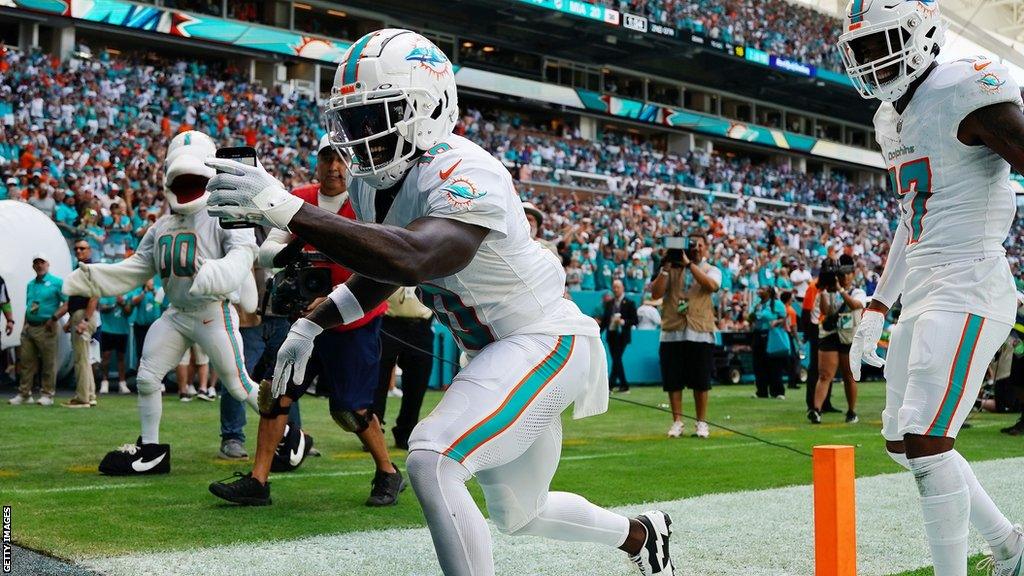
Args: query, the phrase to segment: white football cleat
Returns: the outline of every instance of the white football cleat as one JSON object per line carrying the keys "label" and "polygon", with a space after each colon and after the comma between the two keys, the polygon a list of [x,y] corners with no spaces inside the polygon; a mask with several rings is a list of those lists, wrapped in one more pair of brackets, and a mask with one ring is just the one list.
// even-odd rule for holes
{"label": "white football cleat", "polygon": [[710,434],[709,427],[707,423],[708,422],[698,421],[696,425],[696,436],[699,438],[708,438]]}
{"label": "white football cleat", "polygon": [[131,392],[127,384],[127,382],[122,380],[118,383],[119,393],[124,395],[131,394]]}
{"label": "white football cleat", "polygon": [[641,575],[646,576],[675,576],[674,568],[670,559],[669,546],[671,519],[666,513],[659,511],[648,511],[635,518],[645,527],[647,537],[638,555],[630,557],[630,561],[636,565]]}
{"label": "white football cleat", "polygon": [[44,394],[37,401],[38,405],[45,406],[52,406],[54,403],[52,396]]}
{"label": "white football cleat", "polygon": [[1017,553],[1010,557],[1002,560],[996,560],[992,555],[987,555],[978,563],[977,568],[983,571],[989,568],[991,576],[1024,576],[1024,534],[1020,525],[1014,526],[1014,533],[1009,537],[1018,539],[1018,549]]}
{"label": "white football cleat", "polygon": [[99,392],[97,393],[102,394],[108,394],[109,392],[109,382],[107,379],[103,379],[100,383]]}
{"label": "white football cleat", "polygon": [[33,398],[30,396],[26,397],[19,394],[10,398],[8,402],[11,405],[18,405],[32,403],[29,401]]}
{"label": "white football cleat", "polygon": [[679,438],[683,434],[684,428],[684,423],[681,421],[674,421],[668,431],[666,435],[670,438]]}

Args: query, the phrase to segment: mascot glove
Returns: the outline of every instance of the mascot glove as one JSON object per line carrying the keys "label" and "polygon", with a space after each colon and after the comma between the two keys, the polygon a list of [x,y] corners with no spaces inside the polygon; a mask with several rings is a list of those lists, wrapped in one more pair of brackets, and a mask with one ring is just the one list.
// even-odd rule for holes
{"label": "mascot glove", "polygon": [[865,310],[852,342],[849,360],[852,373],[855,380],[860,381],[862,362],[875,367],[883,367],[886,361],[877,354],[877,344],[881,338],[884,322],[884,314],[874,310]]}
{"label": "mascot glove", "polygon": [[290,382],[301,386],[305,376],[307,364],[311,356],[315,339],[324,329],[306,318],[300,318],[292,326],[278,353],[275,371],[270,393],[275,398],[283,396]]}
{"label": "mascot glove", "polygon": [[80,264],[78,269],[74,270],[71,274],[64,279],[62,290],[66,295],[93,297],[101,296],[102,294],[100,287],[92,277],[89,264]]}
{"label": "mascot glove", "polygon": [[267,225],[286,230],[290,221],[303,204],[302,199],[288,193],[280,182],[267,172],[260,163],[252,167],[235,160],[216,158],[208,158],[205,164],[219,172],[209,180],[206,189],[211,193],[207,203],[210,216],[219,218],[223,222],[245,221]]}

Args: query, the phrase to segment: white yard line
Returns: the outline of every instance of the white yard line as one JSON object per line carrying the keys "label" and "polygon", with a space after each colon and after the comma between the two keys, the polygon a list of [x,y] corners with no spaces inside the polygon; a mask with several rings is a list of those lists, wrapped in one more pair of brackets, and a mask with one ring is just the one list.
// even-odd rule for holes
{"label": "white yard line", "polygon": [[20,488],[4,490],[0,490],[0,494],[27,494],[56,493],[109,490],[114,490],[140,488],[149,486],[152,483],[146,482],[141,483],[127,483],[105,484],[62,487],[48,488]]}
{"label": "white yard line", "polygon": [[[624,507],[616,510],[629,515],[654,507],[670,512],[674,521],[673,554],[679,573],[706,576],[806,576],[813,573],[812,489],[808,485],[767,490],[710,495],[675,501]],[[324,535],[296,540],[231,545],[185,551],[143,554],[87,560],[83,564],[111,576],[134,576],[140,574],[230,576],[285,574],[292,576],[346,575],[375,576],[435,576],[440,574],[426,528]],[[923,534],[916,489],[909,473],[869,477],[857,481],[859,576],[883,576],[927,565],[929,557]],[[514,538],[496,534],[494,547],[497,574],[614,576],[632,574],[621,552],[597,545],[549,541],[530,537]],[[981,462],[974,467],[980,480],[1013,521],[1024,520],[1024,499],[1019,497],[1019,477],[1024,458]],[[982,543],[975,534],[972,541],[972,550],[981,551]],[[272,517],[272,508],[252,512]]]}

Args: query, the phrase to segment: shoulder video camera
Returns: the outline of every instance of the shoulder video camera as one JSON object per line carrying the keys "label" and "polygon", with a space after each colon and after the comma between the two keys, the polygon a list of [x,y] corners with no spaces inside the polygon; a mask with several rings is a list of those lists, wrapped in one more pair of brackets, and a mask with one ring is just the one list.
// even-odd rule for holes
{"label": "shoulder video camera", "polygon": [[300,252],[295,258],[270,280],[264,305],[264,314],[268,305],[271,313],[280,316],[294,316],[303,312],[315,299],[329,294],[332,288],[331,268],[314,265],[318,263],[331,261],[325,256],[316,252]]}
{"label": "shoulder video camera", "polygon": [[664,239],[664,245],[667,250],[666,255],[663,261],[664,265],[675,268],[681,268],[683,265],[683,254],[685,253],[688,259],[695,262],[697,261],[697,256],[696,251],[692,248],[688,237],[669,237]]}

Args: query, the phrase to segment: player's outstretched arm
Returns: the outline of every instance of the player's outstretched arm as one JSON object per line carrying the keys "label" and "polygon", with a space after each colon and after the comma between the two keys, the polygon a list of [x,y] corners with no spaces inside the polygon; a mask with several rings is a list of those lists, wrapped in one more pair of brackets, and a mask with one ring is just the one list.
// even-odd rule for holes
{"label": "player's outstretched arm", "polygon": [[1024,113],[1016,102],[1003,102],[977,109],[967,115],[961,123],[958,130],[958,139],[963,143],[970,146],[984,145],[1002,157],[1019,173],[1024,173]]}
{"label": "player's outstretched arm", "polygon": [[452,275],[469,264],[489,231],[483,227],[447,218],[424,217],[411,222],[407,228],[354,221],[305,204],[290,221],[289,229],[332,259],[356,273],[384,284],[399,286],[414,286],[426,280]]}

